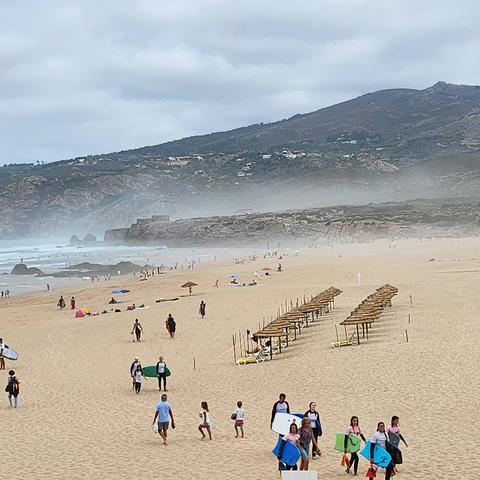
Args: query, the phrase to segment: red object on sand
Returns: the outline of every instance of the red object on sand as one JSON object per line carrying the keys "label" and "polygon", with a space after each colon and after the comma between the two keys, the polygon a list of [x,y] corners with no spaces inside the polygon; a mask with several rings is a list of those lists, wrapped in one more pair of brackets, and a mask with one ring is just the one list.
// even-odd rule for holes
{"label": "red object on sand", "polygon": [[376,471],[374,467],[372,466],[370,466],[366,474],[366,477],[369,478],[376,478]]}

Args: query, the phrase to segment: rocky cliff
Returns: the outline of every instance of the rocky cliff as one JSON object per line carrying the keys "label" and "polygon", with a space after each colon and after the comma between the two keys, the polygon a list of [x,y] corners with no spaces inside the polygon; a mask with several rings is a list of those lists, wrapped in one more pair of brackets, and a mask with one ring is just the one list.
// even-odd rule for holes
{"label": "rocky cliff", "polygon": [[480,202],[468,198],[455,201],[448,200],[415,201],[400,203],[372,204],[364,206],[340,206],[333,208],[313,209],[272,213],[186,219],[167,222],[146,221],[134,224],[129,228],[110,230],[105,233],[105,241],[109,243],[122,244],[154,244],[172,247],[203,246],[220,246],[233,245],[238,246],[263,245],[267,242],[297,243],[301,241],[319,244],[344,243],[355,241],[367,241],[379,238],[432,237],[480,235]]}

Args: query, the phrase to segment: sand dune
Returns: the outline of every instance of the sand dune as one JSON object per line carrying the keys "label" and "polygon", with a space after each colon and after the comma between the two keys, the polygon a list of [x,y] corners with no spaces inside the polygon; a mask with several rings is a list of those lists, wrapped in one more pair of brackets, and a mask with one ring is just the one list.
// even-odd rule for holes
{"label": "sand dune", "polygon": [[[192,272],[174,272],[141,282],[131,277],[67,290],[13,298],[0,303],[0,335],[22,355],[17,362],[8,362],[23,383],[19,410],[9,409],[6,397],[0,404],[0,422],[4,433],[2,470],[19,478],[56,479],[102,479],[277,478],[276,463],[271,451],[276,439],[269,429],[270,408],[280,392],[285,392],[294,411],[305,411],[310,401],[317,402],[325,434],[319,442],[324,455],[310,465],[319,471],[319,478],[339,479],[348,477],[340,466],[341,455],[333,450],[334,434],[344,430],[351,415],[358,415],[365,434],[372,435],[377,422],[399,414],[402,430],[409,443],[398,479],[475,478],[472,468],[472,449],[465,446],[465,430],[474,435],[480,426],[478,418],[478,372],[480,323],[476,320],[480,301],[477,294],[478,239],[397,242],[394,249],[389,242],[301,251],[299,256],[283,258],[284,272],[262,280],[256,288],[232,288],[226,276],[234,270],[247,282],[255,271],[266,265],[276,268],[275,259],[240,265],[224,263],[204,265]],[[236,366],[233,361],[232,332],[256,328],[263,317],[270,320],[283,300],[317,293],[333,285],[343,290],[334,310],[312,326],[281,355],[260,365]],[[357,347],[329,349],[330,342],[335,340],[335,328],[365,296],[387,281],[400,289],[391,307],[373,328],[369,341]],[[172,372],[168,392],[177,422],[176,431],[170,431],[170,445],[165,448],[149,428],[159,396],[155,378],[145,382],[140,397],[133,394],[128,369],[135,355],[147,366],[163,354]],[[78,305],[99,311],[107,308],[112,288],[129,287],[128,302],[149,304],[151,309],[75,319],[71,311],[59,311],[55,307],[59,294],[76,297]],[[208,400],[214,425],[212,442],[200,442],[197,428],[201,400]],[[246,439],[235,439],[230,415],[240,398],[244,403],[246,414]],[[156,304],[154,299],[185,294],[180,285],[190,279],[199,284],[192,297],[183,297],[177,302]],[[138,317],[145,330],[144,342],[133,343],[130,333],[134,319]],[[177,320],[177,339],[170,340],[163,324],[169,312]],[[207,317],[201,321],[197,311],[201,298],[207,302]],[[361,460],[359,475],[364,478],[368,462]],[[6,384],[7,372],[0,372],[0,385]],[[356,272],[361,272],[362,285],[358,285]],[[405,328],[409,333],[409,344],[404,339]],[[220,289],[212,288],[218,278]],[[441,273],[453,269],[456,275]]]}

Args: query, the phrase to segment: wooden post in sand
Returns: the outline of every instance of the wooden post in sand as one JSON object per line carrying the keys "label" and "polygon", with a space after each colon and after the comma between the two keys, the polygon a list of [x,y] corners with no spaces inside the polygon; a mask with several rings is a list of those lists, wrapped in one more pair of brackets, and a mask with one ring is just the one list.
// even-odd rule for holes
{"label": "wooden post in sand", "polygon": [[196,369],[196,360],[194,356],[193,361],[193,368],[195,372]]}
{"label": "wooden post in sand", "polygon": [[336,336],[337,342],[339,342],[338,329],[336,324],[335,323]]}
{"label": "wooden post in sand", "polygon": [[236,364],[236,349],[235,334],[232,335],[233,351],[234,357],[234,361]]}
{"label": "wooden post in sand", "polygon": [[408,331],[409,330],[405,329],[405,336],[407,344],[409,342]]}
{"label": "wooden post in sand", "polygon": [[411,321],[411,315],[409,312],[408,317],[408,322],[410,325]]}

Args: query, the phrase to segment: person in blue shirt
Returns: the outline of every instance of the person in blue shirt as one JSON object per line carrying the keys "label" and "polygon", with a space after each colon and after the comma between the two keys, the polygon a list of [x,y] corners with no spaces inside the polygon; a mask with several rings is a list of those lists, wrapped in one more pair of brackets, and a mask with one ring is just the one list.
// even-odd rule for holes
{"label": "person in blue shirt", "polygon": [[164,445],[167,445],[167,433],[169,425],[169,421],[171,420],[172,429],[175,429],[175,425],[174,420],[172,409],[170,405],[167,401],[167,395],[163,394],[161,397],[161,401],[156,405],[154,418],[152,423],[152,427],[157,420],[158,428],[158,432],[162,439]]}

